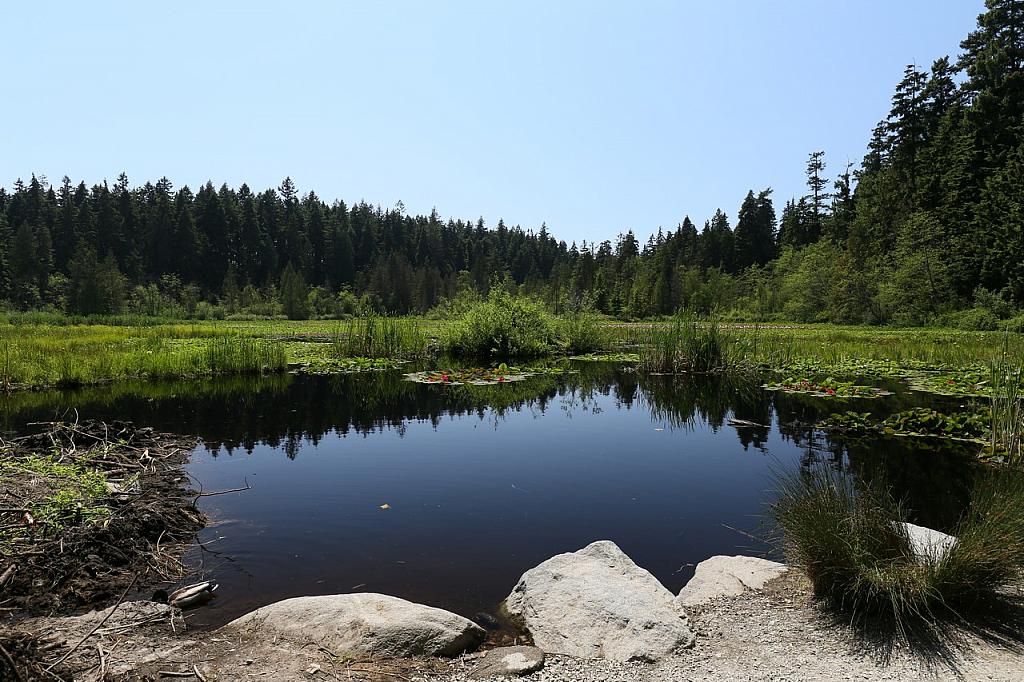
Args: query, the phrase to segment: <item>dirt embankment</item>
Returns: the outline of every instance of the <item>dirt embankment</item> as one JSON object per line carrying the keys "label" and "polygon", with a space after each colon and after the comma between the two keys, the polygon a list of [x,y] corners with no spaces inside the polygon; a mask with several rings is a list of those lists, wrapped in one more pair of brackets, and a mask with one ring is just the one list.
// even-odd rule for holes
{"label": "dirt embankment", "polygon": [[[205,521],[194,505],[195,496],[181,467],[196,441],[122,423],[83,422],[40,424],[38,433],[0,443],[0,614],[0,679],[14,663],[27,675],[52,663],[47,646],[23,620],[30,615],[67,614],[89,607],[109,605],[126,593],[178,582],[187,572],[179,559]],[[71,675],[57,667],[44,676]]]}

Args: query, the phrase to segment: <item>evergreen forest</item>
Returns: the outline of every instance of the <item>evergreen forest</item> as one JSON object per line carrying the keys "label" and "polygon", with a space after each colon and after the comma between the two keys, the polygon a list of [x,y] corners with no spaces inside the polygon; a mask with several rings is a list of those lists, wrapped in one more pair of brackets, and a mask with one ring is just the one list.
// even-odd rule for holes
{"label": "evergreen forest", "polygon": [[856,324],[948,325],[981,330],[1021,323],[1024,304],[1024,1],[988,0],[975,28],[962,41],[959,54],[938,57],[929,65],[908,64],[859,164],[835,166],[821,150],[807,154],[805,195],[780,199],[769,186],[737,191],[737,205],[661,228],[644,241],[629,229],[612,241],[567,243],[545,225],[525,226],[407,213],[402,204],[387,208],[363,202],[328,201],[285,178],[277,188],[175,186],[168,177],[133,185],[126,174],[97,184],[32,175],[0,190],[0,299],[9,311],[46,310],[88,315],[124,313],[170,317],[286,316],[296,318],[341,316],[363,310],[400,314],[421,314],[501,286],[538,300],[557,313],[584,308],[631,320],[671,314],[683,309],[735,319]]}

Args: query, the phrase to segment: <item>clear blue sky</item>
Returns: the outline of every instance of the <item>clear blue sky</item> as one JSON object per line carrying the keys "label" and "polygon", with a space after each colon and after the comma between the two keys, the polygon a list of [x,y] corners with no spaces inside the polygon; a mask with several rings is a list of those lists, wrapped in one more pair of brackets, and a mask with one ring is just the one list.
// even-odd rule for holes
{"label": "clear blue sky", "polygon": [[167,176],[178,186],[247,182],[255,189],[275,187],[289,174],[303,192],[313,189],[323,198],[391,205],[401,199],[410,212],[429,212],[435,205],[441,214],[538,228],[543,220],[560,239],[599,241],[632,227],[642,237],[689,214],[699,226],[719,206],[733,219],[746,190],[774,186],[777,207],[803,191],[803,166],[809,150],[825,149],[830,173],[862,157],[871,129],[885,114],[904,65],[953,54],[983,8],[982,0],[822,0],[647,2],[255,2],[118,2],[7,3],[3,11],[0,182],[9,187],[16,178],[43,173],[55,184],[65,174],[91,184],[126,171],[134,184]]}

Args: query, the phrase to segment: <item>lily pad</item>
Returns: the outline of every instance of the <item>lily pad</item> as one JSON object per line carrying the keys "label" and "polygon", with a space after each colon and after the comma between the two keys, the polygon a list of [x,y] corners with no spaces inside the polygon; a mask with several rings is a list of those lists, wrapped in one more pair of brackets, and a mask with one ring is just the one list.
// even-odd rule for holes
{"label": "lily pad", "polygon": [[640,359],[639,353],[617,352],[615,353],[592,353],[570,356],[569,359],[574,361],[605,362],[638,363]]}
{"label": "lily pad", "polygon": [[490,385],[521,381],[533,374],[516,368],[502,365],[496,368],[480,368],[441,370],[430,370],[405,374],[406,380],[420,383],[450,385]]}
{"label": "lily pad", "polygon": [[874,398],[891,395],[893,393],[876,387],[855,385],[848,382],[841,382],[830,379],[818,381],[802,378],[800,379],[787,379],[777,384],[766,384],[762,387],[767,390],[798,394],[804,394],[816,397],[831,398]]}

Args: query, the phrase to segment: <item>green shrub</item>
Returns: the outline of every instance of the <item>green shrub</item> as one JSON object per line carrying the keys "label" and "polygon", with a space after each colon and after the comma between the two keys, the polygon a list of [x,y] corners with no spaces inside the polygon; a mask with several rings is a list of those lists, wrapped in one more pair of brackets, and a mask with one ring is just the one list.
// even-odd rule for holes
{"label": "green shrub", "polygon": [[549,354],[553,351],[554,331],[551,319],[539,304],[529,299],[513,296],[503,289],[494,287],[486,300],[472,305],[462,317],[454,322],[446,329],[442,339],[442,347],[452,354],[473,357],[534,357]]}
{"label": "green shrub", "polygon": [[1004,321],[1000,325],[1001,329],[1008,332],[1024,334],[1024,314],[1020,314]]}
{"label": "green shrub", "polygon": [[998,317],[990,310],[986,308],[973,308],[959,313],[956,317],[956,327],[963,330],[972,331],[993,331],[998,329],[1000,322]]}
{"label": "green shrub", "polygon": [[558,324],[559,340],[565,351],[571,354],[585,354],[607,349],[610,344],[610,335],[601,324],[598,315],[588,311],[580,311],[565,316],[560,319]]}
{"label": "green shrub", "polygon": [[959,540],[941,557],[916,557],[902,521],[905,517],[903,507],[878,485],[854,484],[850,478],[832,470],[817,469],[782,477],[779,497],[770,509],[782,532],[787,562],[803,571],[811,581],[815,594],[837,609],[851,611],[855,620],[877,617],[891,621],[900,636],[918,626],[933,628],[939,619],[962,612],[961,608],[1020,579],[1024,564],[1024,478],[1004,473],[981,476],[973,491],[971,506],[954,532]]}

